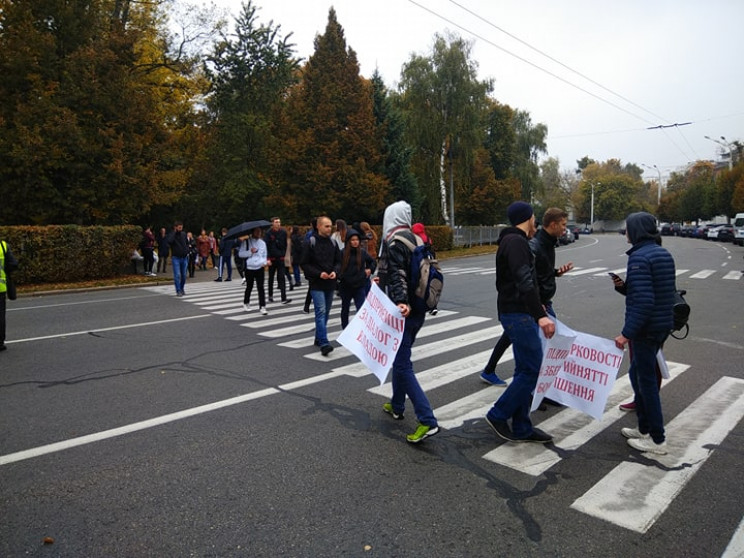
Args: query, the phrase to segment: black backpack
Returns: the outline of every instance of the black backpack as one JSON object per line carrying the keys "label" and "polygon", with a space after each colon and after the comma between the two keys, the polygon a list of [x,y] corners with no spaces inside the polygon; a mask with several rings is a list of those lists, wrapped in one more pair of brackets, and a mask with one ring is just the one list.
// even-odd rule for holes
{"label": "black backpack", "polygon": [[[689,333],[689,327],[688,322],[691,309],[689,305],[684,298],[686,294],[686,290],[677,290],[675,293],[675,299],[673,305],[673,315],[674,323],[671,335],[677,339],[685,339]],[[676,335],[675,332],[682,332],[684,329],[684,334]]]}

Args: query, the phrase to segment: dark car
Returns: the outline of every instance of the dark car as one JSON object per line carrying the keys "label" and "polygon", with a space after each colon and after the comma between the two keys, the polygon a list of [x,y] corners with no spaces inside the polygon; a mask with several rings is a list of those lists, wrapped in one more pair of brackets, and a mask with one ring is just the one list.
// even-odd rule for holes
{"label": "dark car", "polygon": [[676,223],[662,223],[660,227],[660,234],[664,236],[672,236],[679,235],[681,230],[680,224]]}
{"label": "dark car", "polygon": [[564,232],[558,239],[560,245],[566,245],[571,243],[575,241],[574,235],[572,231],[570,231],[568,227],[567,227]]}
{"label": "dark car", "polygon": [[722,242],[733,242],[735,235],[735,230],[733,225],[726,224],[718,227],[718,235],[717,239]]}
{"label": "dark car", "polygon": [[697,226],[696,228],[694,225],[685,225],[680,228],[680,232],[679,235],[683,237],[694,237]]}
{"label": "dark car", "polygon": [[568,223],[565,228],[573,234],[574,240],[578,240],[580,235],[581,230],[579,226],[577,224],[573,223]]}

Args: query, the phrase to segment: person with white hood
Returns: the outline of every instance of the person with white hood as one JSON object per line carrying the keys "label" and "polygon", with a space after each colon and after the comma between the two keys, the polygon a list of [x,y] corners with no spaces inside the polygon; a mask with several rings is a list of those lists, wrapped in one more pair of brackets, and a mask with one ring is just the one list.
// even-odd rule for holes
{"label": "person with white hood", "polygon": [[418,443],[439,432],[438,424],[428,399],[415,376],[411,359],[411,350],[417,334],[423,325],[426,313],[413,310],[409,297],[414,295],[409,283],[411,260],[411,250],[397,238],[402,237],[415,245],[422,242],[411,230],[412,217],[410,205],[404,201],[397,201],[386,208],[383,220],[383,233],[377,279],[380,287],[397,306],[405,320],[403,336],[392,367],[392,400],[383,405],[383,410],[397,420],[403,420],[406,395],[411,400],[419,423],[415,432],[406,436],[408,443]]}

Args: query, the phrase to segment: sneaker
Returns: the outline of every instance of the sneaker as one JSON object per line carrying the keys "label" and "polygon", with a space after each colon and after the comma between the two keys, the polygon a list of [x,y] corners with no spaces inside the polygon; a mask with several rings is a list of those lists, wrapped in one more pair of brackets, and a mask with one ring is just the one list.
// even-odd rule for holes
{"label": "sneaker", "polygon": [[221,282],[224,280],[220,277],[216,277],[218,278],[214,279],[215,282]]}
{"label": "sneaker", "polygon": [[619,404],[619,409],[622,411],[628,412],[635,411],[636,407],[635,401],[630,401],[630,402],[623,404]]}
{"label": "sneaker", "polygon": [[268,303],[269,302],[273,303],[274,301],[273,297],[270,296],[268,299]]}
{"label": "sneaker", "polygon": [[500,387],[505,387],[508,385],[506,381],[500,379],[496,373],[488,373],[484,370],[480,373],[480,377],[482,381],[488,384],[493,385]]}
{"label": "sneaker", "polygon": [[231,278],[229,278],[225,279],[226,282],[230,282],[231,280]]}
{"label": "sneaker", "polygon": [[243,304],[243,307],[246,312],[248,312],[252,311],[252,307],[248,304]]}
{"label": "sneaker", "polygon": [[150,275],[152,277],[157,277],[157,274],[153,272],[151,272]]}
{"label": "sneaker", "polygon": [[246,283],[246,278],[243,278],[241,281],[241,285],[245,285]]}
{"label": "sneaker", "polygon": [[514,437],[508,424],[506,421],[490,419],[487,415],[485,419],[489,425],[496,433],[500,437],[505,440],[510,441],[520,441]]}
{"label": "sneaker", "polygon": [[648,435],[644,438],[632,438],[627,440],[628,445],[635,449],[645,453],[651,453],[661,455],[668,454],[666,442],[656,443]]}
{"label": "sneaker", "polygon": [[327,344],[320,347],[321,355],[326,356],[335,349],[329,344]]}
{"label": "sneaker", "polygon": [[281,301],[281,304],[285,305],[291,303],[292,301],[292,299],[286,299]]}
{"label": "sneaker", "polygon": [[304,306],[303,309],[303,313],[308,314],[310,313],[310,309],[309,306]]}
{"label": "sneaker", "polygon": [[552,442],[554,437],[537,428],[533,428],[533,432],[529,436],[515,440],[515,441],[522,442],[547,443]]}
{"label": "sneaker", "polygon": [[435,308],[431,310],[430,313],[432,316],[436,316],[438,314],[438,310],[439,309]]}
{"label": "sneaker", "polygon": [[403,413],[396,413],[393,409],[391,401],[383,404],[383,411],[391,415],[394,420],[402,420],[405,418],[404,417]]}
{"label": "sneaker", "polygon": [[296,287],[300,287],[302,285],[301,282],[298,282],[293,285]]}
{"label": "sneaker", "polygon": [[641,433],[638,428],[622,428],[621,433],[625,438],[632,439],[645,439],[651,436],[647,433]]}
{"label": "sneaker", "polygon": [[421,424],[419,424],[415,432],[406,436],[406,440],[410,443],[420,443],[425,439],[438,433],[440,429],[438,426],[428,426]]}
{"label": "sneaker", "polygon": [[179,297],[183,297],[184,295],[184,293],[180,291],[178,291],[176,296]]}
{"label": "sneaker", "polygon": [[267,315],[268,313],[265,307],[260,307],[259,310],[262,315]]}

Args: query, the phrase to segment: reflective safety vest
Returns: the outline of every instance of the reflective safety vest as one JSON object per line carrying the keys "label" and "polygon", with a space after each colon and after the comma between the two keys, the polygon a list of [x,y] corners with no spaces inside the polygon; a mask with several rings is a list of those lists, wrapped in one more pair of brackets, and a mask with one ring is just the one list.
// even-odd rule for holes
{"label": "reflective safety vest", "polygon": [[7,245],[4,241],[0,241],[0,293],[6,292],[7,288],[6,282],[5,263],[5,254],[7,250]]}

